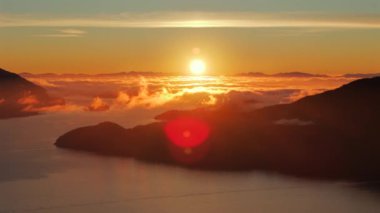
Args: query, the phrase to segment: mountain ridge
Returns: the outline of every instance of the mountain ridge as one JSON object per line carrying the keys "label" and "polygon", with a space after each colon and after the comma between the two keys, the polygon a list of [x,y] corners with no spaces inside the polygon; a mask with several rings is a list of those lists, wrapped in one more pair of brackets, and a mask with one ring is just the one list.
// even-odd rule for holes
{"label": "mountain ridge", "polygon": [[64,100],[59,98],[51,97],[44,88],[33,83],[27,80],[16,74],[0,68],[0,100],[2,100],[0,104],[0,119],[10,118],[15,117],[21,117],[39,114],[38,110],[28,110],[31,108],[37,108],[50,106],[55,105],[64,105]]}
{"label": "mountain ridge", "polygon": [[[100,125],[89,127],[83,132],[77,129],[69,132],[58,138],[55,145],[61,148],[65,148],[93,152],[101,154],[125,156],[151,162],[172,164],[194,169],[221,170],[250,170],[255,169],[278,172],[293,175],[320,178],[358,179],[363,180],[376,179],[380,177],[379,157],[380,149],[377,132],[380,127],[378,120],[380,116],[379,106],[380,102],[380,78],[358,80],[336,89],[316,95],[306,97],[293,103],[267,107],[249,112],[240,112],[233,109],[179,111],[175,111],[157,116],[159,121],[154,123],[129,129],[120,130],[119,137],[108,135],[107,131],[103,131]],[[206,124],[210,127],[211,131],[207,139],[197,147],[188,148],[175,145],[167,134],[167,126],[172,122],[177,122],[184,118],[188,126],[188,119]],[[192,133],[197,134],[197,128],[190,125],[185,132],[180,132],[180,137],[191,137]],[[101,140],[93,136],[104,132]],[[113,141],[110,146],[107,141]]]}

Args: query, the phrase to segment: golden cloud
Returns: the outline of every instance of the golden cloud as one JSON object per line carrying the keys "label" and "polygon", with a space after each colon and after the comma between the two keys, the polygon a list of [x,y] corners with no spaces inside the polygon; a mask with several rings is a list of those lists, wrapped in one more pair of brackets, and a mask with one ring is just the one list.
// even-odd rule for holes
{"label": "golden cloud", "polygon": [[[371,14],[342,14],[338,15],[322,13],[264,13],[242,12],[153,12],[149,13],[128,13],[101,15],[89,17],[37,17],[26,15],[18,15],[0,14],[0,27],[21,27],[25,26],[29,27],[33,26],[38,27],[100,27],[123,28],[217,28],[223,27],[254,28],[277,27],[302,27],[325,28],[380,28],[380,16]],[[85,33],[80,30],[67,29],[56,35],[69,36],[81,35]]]}

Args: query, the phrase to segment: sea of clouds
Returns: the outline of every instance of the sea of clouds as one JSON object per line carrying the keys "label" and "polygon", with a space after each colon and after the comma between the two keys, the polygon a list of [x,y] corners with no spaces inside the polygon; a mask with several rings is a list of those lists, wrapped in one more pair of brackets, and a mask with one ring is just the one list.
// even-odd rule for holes
{"label": "sea of clouds", "polygon": [[[178,76],[148,73],[124,73],[89,75],[83,74],[30,74],[24,73],[22,76],[35,83],[46,88],[50,95],[64,98],[67,104],[40,108],[34,107],[36,100],[26,102],[25,110],[53,112],[60,111],[70,112],[75,111],[91,111],[95,112],[108,111],[120,111],[138,108],[152,109],[156,108],[177,109],[188,109],[211,106],[215,107],[228,105],[238,109],[249,110],[276,104],[290,103],[306,96],[315,94],[339,87],[358,78],[357,76],[311,76],[307,77],[291,76],[238,76]],[[25,100],[30,100],[34,97],[25,97]]]}

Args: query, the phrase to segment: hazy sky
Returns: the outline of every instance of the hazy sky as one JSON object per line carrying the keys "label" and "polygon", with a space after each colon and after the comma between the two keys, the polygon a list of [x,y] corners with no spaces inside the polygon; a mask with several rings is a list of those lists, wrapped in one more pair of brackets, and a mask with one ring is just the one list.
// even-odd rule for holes
{"label": "hazy sky", "polygon": [[[380,0],[236,0],[232,1],[222,0],[194,1],[154,0],[150,1],[132,0],[93,0],[89,1],[67,0],[0,0],[0,67],[17,72],[67,72],[77,72],[90,73],[128,71],[154,71],[187,73],[187,65],[192,58],[203,58],[208,65],[210,73],[223,74],[252,71],[272,73],[276,72],[299,71],[321,73],[380,72]],[[200,48],[200,54],[194,54],[193,48]]]}

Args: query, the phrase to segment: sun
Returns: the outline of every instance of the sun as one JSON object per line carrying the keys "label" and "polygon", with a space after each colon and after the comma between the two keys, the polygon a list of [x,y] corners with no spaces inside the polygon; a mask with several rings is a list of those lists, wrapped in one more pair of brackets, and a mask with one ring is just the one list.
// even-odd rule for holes
{"label": "sun", "polygon": [[206,70],[206,63],[201,59],[194,59],[190,62],[189,66],[190,72],[194,75],[200,75],[204,74],[204,73]]}

